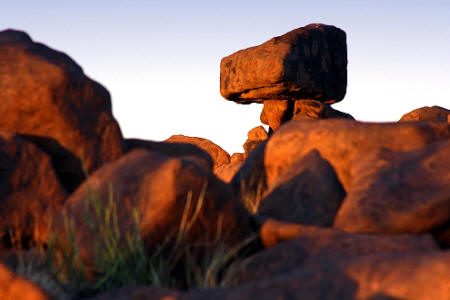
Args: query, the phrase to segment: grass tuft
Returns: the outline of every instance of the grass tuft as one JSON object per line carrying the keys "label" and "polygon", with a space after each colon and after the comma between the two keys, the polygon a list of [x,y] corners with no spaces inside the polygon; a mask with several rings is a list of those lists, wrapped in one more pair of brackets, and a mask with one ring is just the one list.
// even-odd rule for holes
{"label": "grass tuft", "polygon": [[218,218],[216,238],[208,243],[196,243],[188,242],[188,234],[198,219],[204,203],[206,188],[205,184],[195,204],[192,191],[188,193],[178,231],[173,238],[167,238],[165,242],[151,250],[146,247],[139,231],[139,214],[136,208],[132,210],[132,216],[134,223],[134,228],[129,232],[124,232],[120,230],[117,212],[117,206],[114,200],[112,186],[110,186],[107,201],[102,201],[98,191],[94,189],[89,189],[84,200],[84,221],[89,227],[94,235],[91,239],[94,243],[94,272],[86,266],[82,259],[76,237],[76,229],[73,220],[64,215],[64,240],[55,234],[49,240],[43,256],[49,271],[60,285],[69,292],[80,297],[91,296],[106,291],[124,286],[147,285],[170,288],[179,288],[183,289],[224,287],[231,283],[235,267],[231,268],[246,249],[257,237],[252,237],[233,247],[227,247],[222,240],[222,217]]}

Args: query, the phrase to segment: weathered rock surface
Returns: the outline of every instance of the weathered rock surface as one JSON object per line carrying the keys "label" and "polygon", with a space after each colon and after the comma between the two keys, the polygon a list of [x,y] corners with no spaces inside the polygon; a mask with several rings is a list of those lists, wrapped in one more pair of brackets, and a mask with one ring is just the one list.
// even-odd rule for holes
{"label": "weathered rock surface", "polygon": [[0,91],[0,130],[21,134],[34,142],[52,157],[52,161],[65,187],[70,191],[74,190],[85,178],[83,166],[90,174],[104,163],[118,158],[123,154],[122,135],[119,127],[112,114],[110,96],[107,90],[101,85],[85,76],[82,69],[68,56],[39,43],[33,42],[29,36],[23,32],[10,30],[0,32]]}
{"label": "weathered rock surface", "polygon": [[254,102],[260,102],[267,99],[285,100],[290,99],[314,99],[331,103],[341,101],[346,93],[347,77],[347,55],[346,36],[345,32],[333,26],[321,24],[310,24],[274,38],[258,46],[241,50],[222,59],[220,69],[220,91],[223,97],[229,100],[243,103]]}
{"label": "weathered rock surface", "polygon": [[8,245],[12,242],[26,245],[35,242],[42,242],[48,232],[53,213],[60,208],[67,197],[67,193],[61,184],[48,155],[33,144],[13,134],[0,132],[0,237],[2,245]]}
{"label": "weathered rock surface", "polygon": [[292,114],[293,115],[292,119],[318,119],[341,118],[353,120],[355,119],[351,115],[334,109],[329,105],[316,100],[296,100],[294,106],[294,110]]}
{"label": "weathered rock surface", "polygon": [[[240,284],[272,278],[278,275],[291,272],[307,265],[309,261],[314,262],[334,262],[352,259],[356,257],[367,255],[421,253],[433,250],[439,250],[431,235],[407,235],[391,236],[356,234],[350,234],[338,229],[279,223],[270,220],[265,223],[273,228],[278,224],[278,232],[284,228],[284,232],[296,230],[295,237],[268,249],[247,258],[238,272],[235,283]],[[264,228],[267,242],[268,229]]]}
{"label": "weathered rock surface", "polygon": [[234,190],[240,195],[240,185],[251,187],[250,181],[254,181],[254,174],[258,175],[259,180],[265,185],[270,187],[276,179],[294,163],[313,149],[317,149],[322,157],[330,163],[334,168],[342,185],[347,192],[350,190],[352,178],[350,171],[352,165],[374,150],[382,147],[396,151],[405,151],[419,149],[435,141],[450,139],[450,128],[446,123],[430,122],[375,123],[367,123],[338,119],[329,119],[331,120],[291,121],[274,133],[264,146],[255,150],[232,180]]}
{"label": "weathered rock surface", "polygon": [[301,268],[294,272],[285,275],[273,277],[271,279],[248,284],[238,288],[230,290],[226,293],[222,292],[222,299],[321,299],[328,300],[345,299],[368,300],[382,299],[387,300],[400,299],[443,300],[450,299],[450,267],[450,252],[433,251],[420,254],[413,253],[408,255],[386,255],[388,254],[366,256],[356,259],[343,261],[336,263],[326,263],[308,266],[308,268]]}
{"label": "weathered rock surface", "polygon": [[316,120],[323,119],[338,118],[354,120],[354,119],[351,115],[334,109],[328,104],[315,100],[302,99],[300,100],[291,101],[285,100],[265,100],[263,109],[260,116],[260,119],[263,124],[269,125],[269,133],[273,132],[283,124],[293,119],[306,120]]}
{"label": "weathered rock surface", "polygon": [[[113,199],[117,206],[118,222],[122,235],[128,230],[133,230],[134,222],[132,208],[138,208],[140,219],[139,229],[144,242],[150,247],[160,244],[177,233],[180,227],[181,219],[186,210],[188,222],[192,223],[190,230],[184,229],[186,236],[186,242],[207,242],[217,238],[218,229],[221,225],[221,238],[226,245],[233,245],[242,241],[251,234],[249,223],[249,216],[243,207],[237,200],[227,185],[208,172],[191,161],[178,158],[172,158],[142,149],[136,149],[114,162],[105,165],[91,176],[65,203],[64,210],[68,217],[74,219],[76,231],[76,239],[80,249],[82,257],[89,263],[93,256],[93,243],[90,237],[94,236],[91,228],[85,220],[85,199],[93,190],[98,192],[99,198],[106,205],[110,195],[110,186],[113,190]],[[56,228],[60,228],[64,218],[62,213],[56,224]],[[193,212],[198,208],[197,213]]]}
{"label": "weathered rock surface", "polygon": [[156,299],[198,300],[209,299],[308,299],[334,300],[339,299],[364,300],[395,300],[399,299],[418,300],[448,300],[450,295],[450,270],[448,266],[450,262],[450,252],[431,251],[421,254],[412,253],[407,255],[384,254],[360,257],[356,259],[342,261],[338,263],[318,263],[299,269],[287,274],[229,289],[195,290],[183,293],[151,287],[124,288],[114,292],[118,294],[109,293],[95,298],[96,300],[111,299],[116,294],[120,300],[133,299],[151,300]]}
{"label": "weathered rock surface", "polygon": [[48,300],[52,299],[46,293],[34,284],[26,279],[22,277],[18,276],[12,272],[2,264],[0,262],[0,299],[5,300]]}
{"label": "weathered rock surface", "polygon": [[236,163],[232,163],[224,165],[217,167],[214,171],[214,173],[218,178],[227,183],[231,181],[231,180],[242,165],[242,164],[243,163],[240,162]]}
{"label": "weathered rock surface", "polygon": [[202,149],[208,153],[212,157],[213,161],[214,168],[218,167],[222,165],[230,163],[230,155],[224,150],[219,146],[207,139],[195,137],[191,137],[180,135],[173,135],[168,139],[164,142],[173,143],[178,143],[191,144],[196,146]]}
{"label": "weathered rock surface", "polygon": [[384,149],[371,153],[355,162],[351,169],[352,182],[349,193],[338,212],[335,222],[335,226],[350,232],[380,233],[384,234],[423,233],[441,227],[450,222],[450,140],[434,143],[426,147],[411,151],[400,152]]}
{"label": "weathered rock surface", "polygon": [[281,126],[284,123],[292,119],[293,113],[294,101],[282,100],[266,100],[264,102],[263,109],[260,116],[260,121],[264,124],[269,125],[269,133],[271,133]]}
{"label": "weathered rock surface", "polygon": [[245,155],[248,157],[253,150],[263,141],[264,141],[268,139],[268,134],[264,128],[265,127],[259,126],[250,130],[247,135],[247,139],[243,146],[243,147],[245,151]]}
{"label": "weathered rock surface", "polygon": [[205,170],[212,171],[213,169],[213,161],[210,155],[204,150],[197,146],[193,144],[183,143],[176,143],[172,142],[168,143],[164,142],[158,142],[146,140],[138,139],[125,139],[126,152],[129,152],[135,149],[140,148],[146,149],[151,151],[160,153],[170,157],[180,157],[184,159],[190,159],[194,161],[201,166],[205,167]]}
{"label": "weathered rock surface", "polygon": [[313,150],[291,165],[291,167],[277,177],[265,194],[262,199],[257,212],[261,215],[273,218],[281,221],[320,226],[332,226],[337,211],[341,204],[342,200],[345,196],[345,192],[340,183],[333,168],[327,161],[322,158],[317,150]]}
{"label": "weathered rock surface", "polygon": [[245,153],[233,153],[230,158],[230,163],[241,163],[245,161],[246,157]]}
{"label": "weathered rock surface", "polygon": [[402,118],[398,121],[439,121],[448,122],[450,119],[449,114],[450,116],[450,110],[444,108],[439,106],[434,106],[430,107],[426,106],[414,110],[402,116]]}

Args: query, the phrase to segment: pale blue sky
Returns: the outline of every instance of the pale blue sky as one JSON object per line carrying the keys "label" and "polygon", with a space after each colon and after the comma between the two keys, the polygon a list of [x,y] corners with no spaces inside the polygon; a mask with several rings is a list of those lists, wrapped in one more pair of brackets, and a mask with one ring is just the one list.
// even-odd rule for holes
{"label": "pale blue sky", "polygon": [[345,99],[333,107],[352,114],[358,120],[373,121],[396,121],[405,113],[418,107],[435,104],[450,108],[450,1],[281,1],[111,1],[10,1],[0,0],[0,29],[12,28],[24,30],[35,40],[67,53],[80,64],[88,75],[108,88],[112,95],[114,115],[118,120],[125,136],[161,140],[173,134],[182,134],[209,138],[231,153],[241,152],[247,131],[260,124],[259,117],[262,105],[237,105],[222,98],[219,92],[220,59],[238,50],[259,44],[275,36],[310,23],[319,22],[335,25],[346,31],[348,48],[348,87]]}

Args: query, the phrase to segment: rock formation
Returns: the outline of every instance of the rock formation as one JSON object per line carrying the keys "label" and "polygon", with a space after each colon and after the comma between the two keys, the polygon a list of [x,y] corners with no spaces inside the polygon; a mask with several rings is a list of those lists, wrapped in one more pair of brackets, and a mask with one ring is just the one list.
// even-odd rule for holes
{"label": "rock formation", "polygon": [[[176,135],[163,142],[122,138],[119,127],[112,115],[109,94],[101,85],[86,77],[80,67],[66,55],[35,42],[25,33],[12,30],[0,32],[0,242],[0,259],[10,270],[0,263],[0,299],[82,299],[90,295],[92,299],[345,299],[366,300],[397,299],[450,300],[450,141],[449,110],[439,107],[423,107],[405,115],[398,123],[368,123],[356,121],[350,115],[333,109],[329,104],[343,100],[346,89],[346,35],[341,29],[329,25],[312,24],[224,58],[221,63],[221,92],[224,97],[238,103],[263,102],[261,122],[269,125],[269,133],[261,125],[249,131],[243,147],[245,151],[231,156],[211,141],[201,138]],[[27,270],[46,265],[40,271],[52,280],[52,285],[39,284],[36,274],[28,275],[36,285],[17,275],[19,266]],[[49,263],[57,263],[57,271],[48,268]]]}
{"label": "rock formation", "polygon": [[0,132],[0,241],[5,246],[14,243],[27,247],[37,242],[43,242],[47,238],[52,217],[54,213],[60,209],[68,195],[61,183],[54,169],[49,156],[32,143],[14,134]]}
{"label": "rock formation", "polygon": [[349,115],[332,109],[329,104],[341,101],[345,97],[347,82],[347,49],[345,32],[336,27],[322,24],[310,24],[274,38],[260,45],[239,51],[222,59],[220,67],[220,92],[224,98],[239,103],[265,103],[261,116],[261,122],[268,125],[271,132],[296,115],[311,118],[353,118]]}
{"label": "rock formation", "polygon": [[164,142],[173,143],[180,143],[191,144],[196,146],[204,150],[210,155],[213,160],[213,164],[214,168],[219,167],[230,162],[230,155],[224,150],[219,146],[215,144],[207,139],[196,137],[190,137],[182,135],[173,135],[168,139]]}
{"label": "rock formation", "polygon": [[441,121],[450,123],[450,110],[444,108],[439,106],[435,106],[429,107],[425,106],[414,110],[402,116],[402,118],[398,121]]}
{"label": "rock formation", "polygon": [[34,42],[25,32],[12,30],[0,31],[0,130],[19,134],[35,143],[51,157],[56,170],[64,185],[69,191],[73,191],[85,178],[85,170],[90,174],[104,163],[119,158],[124,152],[120,128],[112,115],[110,95],[103,86],[87,77],[80,66],[64,53],[56,51],[42,44]]}

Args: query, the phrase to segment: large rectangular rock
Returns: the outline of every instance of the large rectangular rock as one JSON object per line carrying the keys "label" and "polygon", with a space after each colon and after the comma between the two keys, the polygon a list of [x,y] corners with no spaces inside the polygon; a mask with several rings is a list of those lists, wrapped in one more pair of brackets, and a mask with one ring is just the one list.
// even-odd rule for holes
{"label": "large rectangular rock", "polygon": [[260,45],[239,51],[222,59],[221,63],[220,86],[220,91],[223,97],[229,100],[242,103],[259,102],[269,99],[291,100],[306,99],[313,99],[329,103],[341,101],[345,97],[347,81],[347,58],[346,35],[344,31],[333,26],[321,24],[310,24],[274,38]]}

